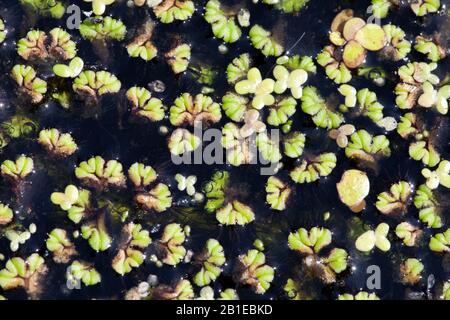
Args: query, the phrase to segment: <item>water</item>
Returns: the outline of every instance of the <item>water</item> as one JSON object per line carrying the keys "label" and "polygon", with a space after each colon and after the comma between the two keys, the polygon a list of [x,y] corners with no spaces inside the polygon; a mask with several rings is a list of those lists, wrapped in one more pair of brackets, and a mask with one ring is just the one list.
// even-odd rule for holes
{"label": "water", "polygon": [[[82,238],[75,240],[79,255],[77,259],[92,262],[102,276],[102,284],[71,291],[65,288],[65,265],[55,264],[45,249],[46,234],[56,227],[64,228],[71,233],[78,228],[49,201],[51,192],[62,190],[68,183],[75,183],[74,166],[92,156],[100,155],[106,159],[119,159],[126,169],[136,160],[153,166],[163,182],[171,185],[175,203],[184,197],[177,189],[173,177],[176,172],[198,176],[197,188],[209,179],[216,169],[225,169],[231,173],[231,185],[244,195],[242,200],[253,208],[257,219],[245,227],[222,227],[199,206],[190,207],[176,206],[161,214],[140,212],[132,203],[132,194],[126,189],[101,195],[131,205],[130,221],[138,222],[149,229],[159,226],[151,236],[154,241],[158,239],[165,225],[172,222],[191,225],[192,231],[186,247],[198,253],[208,238],[216,238],[225,248],[227,263],[222,274],[214,284],[215,289],[236,288],[242,299],[285,299],[283,287],[289,277],[304,279],[303,289],[314,299],[335,299],[339,293],[354,293],[365,288],[366,267],[373,264],[381,267],[382,284],[377,293],[381,299],[404,299],[408,288],[397,281],[396,268],[400,260],[409,257],[419,257],[425,265],[422,282],[408,289],[426,293],[426,278],[433,273],[437,284],[442,284],[450,275],[442,256],[432,253],[427,247],[429,235],[448,229],[447,206],[443,210],[445,226],[440,230],[424,228],[425,234],[419,247],[407,248],[391,232],[400,221],[417,221],[418,211],[411,205],[405,217],[399,219],[380,216],[374,205],[377,195],[399,180],[405,180],[417,186],[424,182],[420,174],[421,164],[408,157],[407,145],[395,132],[388,134],[392,150],[392,156],[379,162],[379,172],[368,170],[372,193],[366,199],[368,206],[360,216],[365,223],[374,226],[383,221],[390,225],[392,249],[386,254],[376,250],[367,256],[355,250],[354,239],[349,237],[349,223],[356,215],[339,201],[335,186],[344,171],[355,166],[322,130],[317,130],[309,117],[298,109],[293,118],[294,128],[307,134],[306,155],[334,151],[338,157],[337,166],[329,177],[312,184],[293,185],[294,193],[286,210],[280,213],[272,211],[265,203],[264,187],[267,177],[259,175],[259,166],[234,167],[215,165],[176,166],[171,162],[165,137],[158,133],[159,124],[133,120],[125,109],[124,91],[133,85],[144,86],[155,80],[162,80],[166,86],[166,91],[157,95],[168,105],[183,92],[198,93],[203,86],[195,82],[191,72],[175,77],[162,58],[149,62],[129,58],[123,42],[108,43],[108,57],[100,59],[89,41],[82,41],[77,31],[70,32],[87,67],[107,70],[115,74],[123,84],[120,94],[103,99],[98,113],[93,118],[83,115],[84,106],[78,101],[67,111],[53,101],[34,107],[18,103],[8,74],[13,65],[22,61],[17,55],[12,40],[22,38],[31,27],[48,31],[62,21],[28,16],[14,0],[1,0],[0,15],[5,19],[9,31],[6,43],[0,50],[0,102],[7,104],[0,113],[0,122],[20,112],[35,120],[43,128],[55,127],[65,132],[71,132],[80,148],[75,155],[63,161],[51,159],[33,139],[18,139],[8,145],[0,155],[0,160],[10,159],[23,152],[34,158],[36,170],[22,200],[18,204],[6,183],[0,183],[0,200],[21,211],[15,216],[26,226],[33,222],[37,224],[38,232],[14,254],[10,253],[8,240],[0,237],[0,251],[8,258],[15,256],[25,257],[36,251],[45,256],[50,272],[45,281],[43,298],[52,299],[106,298],[120,299],[128,289],[145,280],[149,274],[157,274],[161,283],[170,283],[182,277],[191,277],[199,269],[189,264],[157,268],[150,261],[122,278],[110,267],[114,246],[109,251],[96,254]],[[260,23],[269,30],[277,24],[283,24],[284,47],[294,54],[315,56],[327,42],[327,32],[333,18],[341,9],[351,7],[357,15],[364,15],[369,1],[311,1],[308,7],[298,15],[284,14],[261,4],[231,0],[221,2],[233,4],[244,2],[251,13],[251,24]],[[217,102],[228,89],[224,71],[228,63],[240,53],[249,52],[262,72],[268,74],[274,64],[274,59],[264,59],[250,44],[245,35],[237,42],[228,46],[228,54],[218,53],[219,41],[213,38],[210,27],[199,13],[206,1],[196,1],[197,12],[188,22],[157,26],[154,42],[162,53],[171,47],[175,38],[181,38],[192,46],[191,65],[210,64],[220,72],[212,87],[216,89],[213,96]],[[302,227],[308,228],[321,225],[333,231],[332,247],[346,248],[351,258],[350,266],[355,270],[343,272],[335,285],[325,285],[300,270],[301,258],[287,247],[288,233]],[[256,295],[249,288],[236,285],[231,278],[235,258],[250,249],[255,238],[264,240],[267,263],[276,268],[276,277],[266,295]],[[424,19],[414,19],[408,8],[390,14],[383,23],[391,22],[402,27],[410,41],[421,31],[429,31],[448,26],[448,19],[437,15]],[[355,78],[352,84],[359,88],[367,87],[376,92],[387,116],[399,117],[401,113],[394,105],[394,79],[379,89],[368,80]],[[106,8],[108,13],[123,20],[130,34],[147,18],[147,9],[129,9],[123,2]],[[430,123],[441,123],[437,130],[440,137],[438,147],[443,158],[449,159],[448,118],[429,111],[421,111]],[[336,87],[324,74],[319,65],[317,74],[309,79],[309,84],[317,86],[324,98],[336,92]],[[391,75],[402,63],[381,62],[373,55],[368,55],[367,65],[381,66]],[[358,128],[364,128],[373,134],[383,134],[381,130],[367,119],[359,117],[351,121]],[[448,58],[439,63],[438,75],[444,79],[449,67]],[[22,289],[2,293],[10,299],[27,297]],[[87,12],[91,5],[81,1],[71,1]],[[110,232],[116,239],[120,229],[113,223]],[[412,52],[409,56],[413,61],[424,60],[421,55]],[[444,200],[450,195],[444,187],[439,192]],[[332,214],[328,221],[323,221],[323,214],[328,211]],[[286,169],[278,175],[289,181]],[[286,168],[292,167],[293,163],[285,163]],[[165,119],[162,124],[172,127]],[[225,115],[219,125],[227,121]]]}

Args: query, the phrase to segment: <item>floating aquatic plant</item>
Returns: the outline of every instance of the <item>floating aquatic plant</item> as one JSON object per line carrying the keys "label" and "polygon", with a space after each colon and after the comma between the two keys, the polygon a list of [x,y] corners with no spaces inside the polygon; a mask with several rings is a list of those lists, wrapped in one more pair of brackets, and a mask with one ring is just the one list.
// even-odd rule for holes
{"label": "floating aquatic plant", "polygon": [[339,199],[353,211],[358,212],[365,208],[366,203],[364,199],[369,194],[370,188],[370,181],[365,172],[358,170],[352,169],[344,172],[340,181],[336,185],[337,190],[339,195]]}
{"label": "floating aquatic plant", "polygon": [[382,213],[387,215],[402,214],[406,212],[412,191],[412,187],[408,182],[404,181],[400,181],[392,185],[389,191],[383,192],[378,195],[376,205],[377,209]]}
{"label": "floating aquatic plant", "polygon": [[263,0],[263,3],[267,3],[268,4],[273,5],[278,9],[286,13],[296,13],[300,11],[308,4],[309,0]]}
{"label": "floating aquatic plant", "polygon": [[380,298],[374,293],[370,293],[363,291],[361,291],[356,294],[357,295],[347,294],[349,293],[343,294],[338,296],[338,300],[380,300]]}
{"label": "floating aquatic plant", "polygon": [[189,61],[191,57],[191,47],[187,44],[179,44],[165,54],[165,58],[167,59],[168,63],[172,69],[175,74],[183,73],[182,72],[186,71],[189,64]]}
{"label": "floating aquatic plant", "polygon": [[27,8],[29,8],[37,14],[45,16],[49,16],[56,19],[60,19],[64,14],[66,9],[63,2],[54,0],[20,0],[20,4],[21,3]]}
{"label": "floating aquatic plant", "polygon": [[399,224],[398,224],[395,230],[396,236],[403,240],[403,243],[407,246],[415,246],[418,239],[422,234],[422,231],[418,228],[414,226],[407,222],[403,222]]}
{"label": "floating aquatic plant", "polygon": [[31,66],[19,65],[15,65],[11,71],[11,75],[16,84],[17,84],[19,93],[24,94],[34,105],[39,103],[44,99],[44,95],[47,91],[47,83],[43,80],[38,77],[35,70]]}
{"label": "floating aquatic plant", "polygon": [[81,99],[85,100],[88,105],[97,103],[99,98],[105,94],[116,93],[121,89],[121,83],[116,76],[106,71],[97,71],[87,70],[82,72],[74,79],[73,84],[73,90],[79,95]]}
{"label": "floating aquatic plant", "polygon": [[419,186],[414,197],[414,204],[417,209],[419,209],[419,219],[430,227],[434,228],[438,228],[442,227],[442,221],[441,219],[439,205],[431,189],[426,185],[424,184]]}
{"label": "floating aquatic plant", "polygon": [[47,60],[45,59],[64,60],[73,59],[75,56],[77,51],[75,42],[71,40],[70,34],[60,28],[54,28],[49,33],[49,37],[44,31],[32,30],[27,33],[26,37],[19,40],[17,44],[17,51],[20,56],[26,60]]}
{"label": "floating aquatic plant", "polygon": [[135,268],[139,266],[144,262],[145,254],[141,250],[145,249],[151,242],[148,230],[143,230],[140,224],[129,223],[123,227],[118,251],[113,259],[112,264],[113,269],[118,273],[122,275],[131,272],[132,268]]}
{"label": "floating aquatic plant", "polygon": [[391,153],[390,146],[389,148],[390,143],[385,135],[379,135],[374,137],[369,133],[363,129],[355,132],[351,135],[349,144],[345,149],[345,153],[348,158],[357,159],[367,163],[375,163],[376,159],[383,157],[389,157]]}
{"label": "floating aquatic plant", "polygon": [[274,90],[275,82],[274,80],[269,78],[263,79],[260,72],[258,68],[251,68],[247,73],[247,78],[236,83],[235,87],[236,93],[243,95],[250,94],[254,94],[254,97],[252,101],[252,106],[256,109],[260,110],[265,106],[269,106],[274,104],[275,100],[272,94]]}
{"label": "floating aquatic plant", "polygon": [[92,4],[92,10],[95,15],[101,16],[105,12],[106,8],[106,6],[113,4],[115,1],[116,0],[83,0],[86,2],[91,2]]}
{"label": "floating aquatic plant", "polygon": [[438,11],[440,6],[440,0],[417,0],[419,1],[410,4],[410,6],[412,10],[416,15],[420,17],[426,15],[430,13],[434,13]]}
{"label": "floating aquatic plant", "polygon": [[132,57],[136,58],[139,57],[145,61],[149,61],[157,56],[158,50],[155,46],[151,41],[154,29],[154,23],[148,22],[143,24],[139,30],[137,36],[126,46],[128,54]]}
{"label": "floating aquatic plant", "polygon": [[183,245],[188,235],[186,232],[186,228],[183,229],[180,225],[176,223],[172,223],[167,225],[164,229],[161,239],[157,241],[158,254],[161,258],[162,262],[169,265],[176,265],[180,263],[184,258],[187,252],[186,248]]}
{"label": "floating aquatic plant", "polygon": [[56,205],[59,205],[62,210],[67,211],[69,219],[73,221],[74,223],[78,223],[89,214],[91,210],[90,205],[90,191],[83,189],[79,189],[73,185],[68,185],[63,192],[55,192],[51,194],[51,202]]}
{"label": "floating aquatic plant", "polygon": [[193,14],[195,9],[193,1],[187,0],[163,0],[162,3],[157,6],[153,7],[153,10],[156,16],[159,18],[162,23],[171,23],[175,20],[186,20],[190,18]]}
{"label": "floating aquatic plant", "polygon": [[[263,131],[263,126],[260,126],[260,128],[254,128],[254,126],[251,126],[249,131],[242,130],[243,126],[240,128],[235,124],[230,122],[226,123],[222,129],[222,135],[221,144],[226,150],[227,161],[234,166],[239,166],[243,164],[250,163],[254,160],[255,155],[255,151],[250,149],[250,142],[248,138],[247,134],[251,135],[254,132]],[[256,115],[259,117],[259,114]]]}
{"label": "floating aquatic plant", "polygon": [[411,49],[411,43],[405,39],[406,35],[404,31],[400,27],[393,25],[389,24],[382,27],[386,35],[387,45],[383,48],[382,53],[385,57],[389,58],[394,61],[398,61],[403,59],[410,53]]}
{"label": "floating aquatic plant", "polygon": [[391,246],[390,242],[387,238],[389,230],[389,226],[385,223],[380,223],[375,230],[369,230],[360,235],[357,239],[355,243],[356,248],[360,251],[365,252],[369,252],[375,247],[385,252],[390,250]]}
{"label": "floating aquatic plant", "polygon": [[0,225],[5,225],[9,223],[13,220],[13,216],[14,216],[12,209],[8,207],[10,206],[0,203]]}
{"label": "floating aquatic plant", "polygon": [[313,227],[309,231],[303,228],[298,229],[295,233],[290,233],[288,239],[288,244],[290,249],[297,251],[303,254],[310,255],[321,252],[320,250],[331,243],[332,236],[330,230],[325,228]]}
{"label": "floating aquatic plant", "polygon": [[244,225],[252,222],[255,218],[254,212],[250,207],[235,199],[237,195],[234,195],[230,186],[229,173],[224,171],[217,171],[212,177],[210,181],[205,185],[204,189],[206,200],[205,209],[211,213],[216,212],[216,218],[221,224],[228,225]]}
{"label": "floating aquatic plant", "polygon": [[153,300],[190,300],[194,298],[194,291],[192,286],[189,280],[182,279],[173,285],[167,285],[161,284],[156,287],[151,291],[150,298]]}
{"label": "floating aquatic plant", "polygon": [[282,94],[289,88],[293,98],[298,99],[302,98],[302,85],[308,80],[308,75],[306,71],[302,69],[296,69],[290,72],[284,66],[278,65],[273,69],[273,74],[276,81],[274,87],[274,92],[278,94]]}
{"label": "floating aquatic plant", "polygon": [[252,248],[245,254],[239,255],[233,271],[233,279],[238,283],[246,285],[250,285],[253,291],[258,294],[263,294],[269,289],[274,277],[275,271],[271,266],[267,265],[264,253]]}
{"label": "floating aquatic plant", "polygon": [[297,183],[310,183],[316,181],[321,177],[325,177],[329,175],[333,170],[335,168],[337,159],[335,154],[331,153],[323,153],[311,159],[305,159],[301,161],[300,165],[294,168],[290,173],[290,177]]}
{"label": "floating aquatic plant", "polygon": [[266,56],[280,56],[284,50],[282,45],[279,44],[273,37],[271,33],[259,25],[256,24],[250,29],[249,34],[250,40],[252,44],[255,48],[260,50]]}
{"label": "floating aquatic plant", "polygon": [[266,200],[270,205],[272,209],[281,211],[286,209],[286,204],[292,192],[291,188],[285,183],[277,177],[271,176],[268,180],[265,189],[267,193]]}
{"label": "floating aquatic plant", "polygon": [[32,158],[23,155],[18,157],[15,161],[10,160],[6,160],[2,162],[1,167],[1,172],[2,176],[10,180],[14,183],[18,183],[22,181],[28,177],[28,175],[32,173],[34,169],[34,163]]}
{"label": "floating aquatic plant", "polygon": [[161,100],[152,96],[150,92],[146,88],[138,87],[131,87],[126,93],[127,99],[131,102],[132,106],[132,112],[138,116],[146,118],[151,121],[159,121],[163,119],[165,115],[165,109]]}
{"label": "floating aquatic plant", "polygon": [[81,58],[77,57],[75,57],[70,61],[69,65],[61,64],[57,64],[53,66],[53,72],[58,76],[64,78],[74,78],[78,76],[81,72],[82,71],[84,66],[84,62]]}
{"label": "floating aquatic plant", "polygon": [[85,224],[81,227],[81,234],[84,239],[88,240],[89,244],[91,248],[98,252],[107,250],[110,247],[112,240],[106,228],[105,215],[104,213],[101,213],[96,220],[89,222]]}
{"label": "floating aquatic plant", "polygon": [[141,188],[149,186],[152,182],[156,180],[157,176],[156,172],[151,166],[147,166],[142,163],[140,163],[136,162],[131,165],[128,171],[128,175],[133,184],[135,188]]}
{"label": "floating aquatic plant", "polygon": [[336,140],[337,145],[341,148],[346,148],[348,144],[348,136],[351,136],[355,131],[356,130],[354,126],[350,124],[345,124],[336,129],[333,129],[329,131],[329,137],[335,140]]}
{"label": "floating aquatic plant", "polygon": [[174,130],[169,138],[168,143],[168,147],[170,151],[173,155],[182,155],[186,153],[192,152],[200,146],[201,142],[200,138],[186,129],[179,128]]}
{"label": "floating aquatic plant", "polygon": [[248,53],[244,53],[233,59],[231,63],[229,64],[228,65],[226,70],[228,83],[233,84],[234,84],[238,81],[243,79],[247,74],[252,64],[252,61],[249,54]]}
{"label": "floating aquatic plant", "polygon": [[4,290],[9,290],[22,287],[32,296],[37,297],[42,291],[41,281],[43,277],[47,272],[48,270],[44,260],[39,254],[33,253],[25,260],[20,257],[13,257],[7,261],[4,269],[0,270],[0,287]]}
{"label": "floating aquatic plant", "polygon": [[177,180],[178,186],[178,190],[182,191],[186,190],[186,192],[189,196],[193,196],[196,194],[195,185],[196,181],[197,183],[197,177],[193,175],[186,177],[180,174],[176,174],[175,177],[176,182]]}
{"label": "floating aquatic plant", "polygon": [[104,17],[100,16],[96,16],[91,18],[85,19],[81,24],[79,28],[80,33],[83,38],[91,41],[96,40],[123,40],[126,34],[126,27],[121,20],[113,18],[109,16]]}
{"label": "floating aquatic plant", "polygon": [[159,213],[163,212],[170,208],[172,204],[172,200],[171,193],[168,186],[162,183],[158,183],[154,188],[147,192],[143,192],[139,193],[135,196],[135,201],[140,205],[147,210],[151,210],[155,211]]}
{"label": "floating aquatic plant", "polygon": [[447,160],[443,160],[438,165],[437,169],[433,170],[426,168],[422,169],[421,173],[426,179],[426,186],[432,189],[436,189],[440,185],[450,189],[450,162]]}
{"label": "floating aquatic plant", "polygon": [[422,36],[417,36],[416,39],[416,43],[414,47],[415,50],[423,54],[426,54],[428,59],[433,62],[437,62],[445,58],[446,57],[446,53],[444,48],[438,43],[432,39]]}
{"label": "floating aquatic plant", "polygon": [[316,126],[329,129],[338,128],[344,120],[342,115],[338,112],[334,111],[319,94],[317,88],[310,86],[304,88],[302,98],[301,96],[302,106],[301,104],[302,111],[312,116],[312,120]]}
{"label": "floating aquatic plant", "polygon": [[213,239],[209,239],[206,243],[204,248],[202,252],[195,257],[195,261],[201,266],[201,270],[195,274],[193,280],[195,284],[202,287],[208,285],[219,277],[222,271],[221,267],[225,264],[226,260],[223,248],[217,240]]}
{"label": "floating aquatic plant", "polygon": [[372,12],[373,16],[379,19],[386,18],[392,5],[392,4],[391,0],[373,0],[371,1],[372,7]]}
{"label": "floating aquatic plant", "polygon": [[421,275],[424,269],[424,267],[423,263],[419,260],[415,258],[407,258],[400,266],[401,281],[405,284],[409,284],[411,285],[415,284],[420,281]]}
{"label": "floating aquatic plant", "polygon": [[64,157],[72,155],[77,149],[77,145],[70,134],[71,133],[61,133],[58,129],[52,128],[54,129],[45,129],[40,131],[39,134],[38,142],[50,153],[57,156]]}
{"label": "floating aquatic plant", "polygon": [[70,270],[70,274],[75,280],[82,281],[84,285],[88,286],[92,286],[97,284],[101,282],[101,275],[93,266],[88,263],[81,261],[77,260],[71,263],[69,270]]}
{"label": "floating aquatic plant", "polygon": [[53,260],[57,263],[67,263],[70,261],[71,257],[77,254],[76,248],[69,238],[66,230],[58,228],[55,228],[50,232],[46,241],[46,246],[49,251],[53,253]]}
{"label": "floating aquatic plant", "polygon": [[197,94],[194,99],[189,93],[184,93],[175,100],[169,111],[169,119],[172,125],[178,126],[187,125],[194,125],[197,123],[209,124],[218,122],[221,118],[221,109],[218,103],[214,102],[211,97],[201,94]]}
{"label": "floating aquatic plant", "polygon": [[304,264],[312,271],[314,275],[321,279],[325,283],[334,283],[336,280],[336,275],[344,271],[347,267],[348,254],[344,249],[338,248],[332,249],[328,255],[321,257],[318,255],[324,247],[328,246],[331,243],[332,237],[331,231],[325,228],[313,227],[309,231],[303,228],[298,229],[296,232],[289,234],[288,243],[290,249],[299,252],[305,257],[303,260]]}
{"label": "floating aquatic plant", "polygon": [[126,178],[123,172],[122,164],[116,160],[111,160],[105,161],[101,156],[96,156],[80,163],[75,169],[75,176],[86,185],[101,190],[111,186],[118,187],[124,186]]}
{"label": "floating aquatic plant", "polygon": [[267,161],[271,163],[278,163],[282,159],[282,155],[278,145],[277,141],[268,136],[265,132],[261,132],[263,133],[258,134],[256,140],[256,145],[261,156],[263,160]]}
{"label": "floating aquatic plant", "polygon": [[325,68],[326,75],[333,81],[338,84],[348,83],[352,78],[351,72],[346,65],[342,62],[337,61],[334,57],[334,53],[336,49],[334,46],[326,46],[322,51],[322,52],[318,54],[317,59],[318,64]]}
{"label": "floating aquatic plant", "polygon": [[303,153],[303,152],[305,145],[306,136],[303,134],[299,132],[293,132],[288,135],[285,138],[283,142],[284,152],[285,155],[291,158],[296,158],[300,157]]}
{"label": "floating aquatic plant", "polygon": [[242,121],[246,112],[247,108],[248,100],[246,97],[238,95],[229,91],[227,94],[222,97],[222,108],[226,115],[233,121],[238,122]]}
{"label": "floating aquatic plant", "polygon": [[211,0],[206,3],[204,16],[206,21],[211,24],[213,33],[216,38],[222,39],[226,42],[231,43],[236,42],[240,37],[242,33],[239,27],[236,22],[235,17],[231,11],[226,9],[222,7],[221,3],[217,0]]}
{"label": "floating aquatic plant", "polygon": [[442,253],[446,253],[450,252],[450,229],[448,229],[442,233],[438,233],[434,235],[430,238],[429,244],[429,248],[433,251]]}

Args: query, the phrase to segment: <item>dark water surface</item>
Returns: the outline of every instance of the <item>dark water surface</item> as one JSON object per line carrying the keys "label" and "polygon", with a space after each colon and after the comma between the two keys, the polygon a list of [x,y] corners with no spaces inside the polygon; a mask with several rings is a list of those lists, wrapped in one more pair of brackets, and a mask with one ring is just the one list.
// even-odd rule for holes
{"label": "dark water surface", "polygon": [[[36,171],[21,203],[16,203],[8,184],[0,181],[0,200],[20,211],[15,217],[25,224],[36,223],[38,232],[13,255],[7,240],[0,237],[0,251],[8,258],[15,255],[25,257],[36,251],[45,257],[50,271],[45,283],[43,298],[56,299],[89,298],[122,298],[126,290],[145,280],[149,274],[156,274],[162,283],[170,283],[181,277],[191,278],[198,269],[189,264],[182,263],[175,268],[166,265],[159,269],[148,260],[141,267],[122,277],[110,267],[114,249],[96,254],[81,237],[75,241],[82,260],[93,262],[102,276],[102,284],[71,291],[66,288],[65,272],[67,266],[54,264],[45,247],[46,234],[56,227],[64,228],[70,233],[78,228],[50,200],[50,194],[56,190],[61,191],[69,183],[77,183],[73,167],[92,156],[100,155],[107,159],[119,159],[125,169],[137,161],[154,166],[163,182],[170,184],[175,203],[167,212],[142,214],[132,205],[132,195],[126,190],[110,192],[107,196],[133,206],[128,220],[140,223],[154,232],[150,235],[154,241],[158,239],[164,226],[172,222],[191,225],[192,230],[186,247],[198,253],[208,238],[216,238],[224,246],[227,262],[224,272],[214,284],[215,289],[237,287],[240,297],[251,299],[285,298],[283,287],[289,277],[305,279],[304,290],[316,299],[335,299],[339,293],[354,293],[365,288],[367,266],[374,264],[381,267],[382,284],[377,293],[382,299],[404,299],[408,290],[426,292],[426,278],[433,273],[438,284],[448,279],[450,274],[446,259],[430,251],[427,246],[429,236],[442,230],[424,228],[425,234],[419,248],[404,246],[392,233],[399,221],[418,221],[418,212],[412,204],[403,219],[384,217],[374,207],[377,195],[399,180],[405,180],[417,186],[425,182],[420,173],[422,164],[408,157],[408,144],[394,131],[388,135],[392,150],[392,157],[379,161],[379,172],[368,171],[371,187],[367,208],[360,215],[364,223],[373,226],[385,221],[391,228],[391,250],[385,254],[376,249],[369,255],[357,251],[349,234],[351,221],[356,215],[339,201],[335,186],[344,171],[355,166],[326,134],[325,130],[317,130],[309,117],[298,108],[293,118],[294,128],[307,134],[306,153],[335,152],[338,157],[337,166],[329,177],[310,184],[292,185],[295,193],[284,212],[273,212],[265,202],[264,185],[268,177],[259,175],[259,167],[246,165],[241,167],[196,165],[175,166],[171,161],[165,137],[158,133],[159,123],[132,121],[128,112],[124,112],[124,92],[133,85],[145,87],[150,81],[161,79],[166,85],[166,91],[158,96],[168,105],[183,92],[198,93],[202,87],[189,72],[175,77],[162,58],[147,63],[140,59],[129,58],[124,46],[127,40],[110,42],[108,59],[100,60],[89,41],[82,40],[77,30],[70,32],[77,41],[80,56],[85,62],[85,68],[107,69],[119,78],[123,87],[119,94],[103,99],[98,117],[84,117],[82,103],[76,102],[68,111],[52,101],[35,108],[18,103],[8,73],[14,64],[25,62],[16,54],[14,42],[23,37],[30,28],[37,28],[46,31],[61,24],[61,20],[27,17],[19,4],[12,0],[0,0],[0,16],[4,18],[9,32],[6,42],[0,49],[0,101],[6,104],[0,113],[0,122],[14,114],[22,113],[36,120],[42,128],[54,127],[72,134],[79,147],[74,155],[64,160],[51,159],[33,139],[15,139],[0,153],[0,161],[15,158],[17,154],[25,153],[34,159]],[[284,26],[284,47],[294,54],[315,56],[328,42],[327,33],[333,17],[343,8],[353,8],[357,14],[364,17],[369,1],[311,0],[307,8],[297,15],[284,14],[268,6],[247,1],[225,1],[221,3],[245,2],[251,13],[251,24],[260,24],[269,29],[280,23]],[[269,73],[276,59],[266,59],[252,46],[244,34],[238,42],[228,45],[228,54],[218,53],[219,40],[213,38],[211,29],[200,14],[205,1],[196,1],[197,13],[186,23],[158,24],[154,40],[161,53],[169,48],[178,36],[193,47],[191,65],[206,63],[217,69],[219,75],[212,86],[216,90],[212,95],[217,102],[228,89],[225,71],[227,64],[240,53],[250,52],[261,71]],[[184,193],[178,191],[173,176],[179,172],[185,175],[194,174],[198,176],[197,189],[218,169],[230,170],[233,186],[240,192],[247,193],[246,202],[255,211],[256,221],[244,227],[219,227],[214,216],[206,213],[201,206],[187,208],[176,203],[183,199]],[[349,252],[351,270],[339,276],[336,284],[327,286],[300,271],[301,258],[287,246],[288,233],[301,227],[309,228],[322,225],[333,232],[332,246],[344,248]],[[275,279],[265,296],[256,295],[246,287],[236,286],[230,278],[236,256],[249,250],[257,237],[263,240],[268,264],[276,268]],[[408,8],[390,13],[383,23],[392,22],[405,30],[410,41],[421,31],[436,30],[443,26],[444,17],[436,16],[417,20]],[[395,107],[393,89],[396,83],[388,80],[384,87],[377,87],[367,80],[354,77],[351,84],[358,88],[368,87],[377,93],[379,101],[385,106],[384,114],[399,119],[400,111]],[[412,287],[401,285],[396,275],[399,262],[408,257],[420,258],[425,266],[422,282]],[[107,7],[107,13],[121,18],[130,32],[140,26],[146,17],[148,9],[130,9],[124,2]],[[430,111],[420,111],[432,123],[440,122],[438,147],[443,159],[449,159],[448,118]],[[336,92],[337,86],[324,76],[323,68],[318,65],[318,72],[308,80],[308,84],[317,86],[324,98]],[[359,130],[363,128],[374,134],[383,134],[382,130],[367,119],[359,118],[352,121]],[[369,54],[367,65],[381,66],[392,75],[402,63],[381,62]],[[439,63],[438,74],[442,80],[449,70],[448,58]],[[9,298],[26,298],[25,291],[13,290],[2,294]],[[444,230],[448,228],[448,208],[443,209]],[[424,61],[424,57],[412,52],[408,57],[414,61]],[[88,12],[91,4],[71,0]],[[445,188],[438,188],[442,198],[448,200],[449,193]],[[324,222],[323,213],[331,212],[331,218]],[[288,170],[281,170],[280,177],[287,177]],[[167,119],[162,123],[172,128]],[[227,121],[224,115],[221,125]]]}

